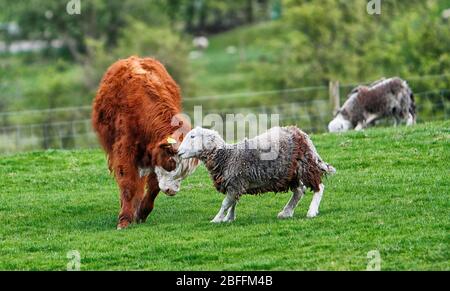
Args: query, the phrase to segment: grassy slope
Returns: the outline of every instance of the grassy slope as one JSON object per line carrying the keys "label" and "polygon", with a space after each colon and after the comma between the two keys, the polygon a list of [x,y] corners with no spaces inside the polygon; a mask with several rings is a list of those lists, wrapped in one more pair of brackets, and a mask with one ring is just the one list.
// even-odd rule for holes
{"label": "grassy slope", "polygon": [[237,221],[231,224],[215,225],[208,223],[220,206],[222,196],[215,192],[204,168],[200,169],[183,184],[183,190],[175,197],[160,196],[148,222],[123,231],[115,231],[116,217],[119,207],[117,189],[112,178],[108,175],[103,154],[99,151],[50,151],[0,157],[0,269],[66,269],[68,250],[79,250],[82,258],[81,269],[219,270],[288,269],[344,269],[365,270],[367,263],[367,251],[380,250],[383,269],[431,269],[450,270],[449,241],[449,215],[450,188],[448,164],[450,160],[450,121],[432,124],[424,124],[411,128],[376,129],[339,135],[316,135],[312,137],[322,157],[338,169],[338,173],[325,181],[326,187],[320,215],[314,219],[306,219],[305,215],[312,195],[308,194],[300,204],[293,219],[281,221],[275,217],[289,198],[288,194],[267,194],[259,197],[244,196],[237,208]]}

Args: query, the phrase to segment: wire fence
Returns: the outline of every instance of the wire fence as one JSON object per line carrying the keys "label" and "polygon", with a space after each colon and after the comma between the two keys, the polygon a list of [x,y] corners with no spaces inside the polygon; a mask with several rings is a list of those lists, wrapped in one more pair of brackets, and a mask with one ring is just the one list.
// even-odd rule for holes
{"label": "wire fence", "polygon": [[[307,132],[323,132],[332,117],[333,108],[329,96],[329,87],[323,86],[308,87],[265,91],[235,93],[221,95],[183,98],[184,112],[192,118],[195,106],[202,106],[202,117],[214,114],[224,120],[224,127],[229,128],[235,120],[227,121],[227,114],[240,114],[244,115],[253,114],[257,117],[261,114],[268,116],[276,114],[279,125],[295,124]],[[91,113],[91,106],[72,107],[0,113],[0,153],[6,153],[53,148],[60,149],[91,148],[98,147],[96,136],[92,129],[90,117]],[[428,90],[415,93],[418,116],[418,122],[434,120],[445,120],[449,118],[450,86],[446,88]],[[344,84],[339,87],[342,96],[346,96],[356,84]],[[246,106],[235,106],[243,102],[236,103],[230,102],[236,99],[252,100],[256,101]],[[434,76],[423,76],[428,79]],[[417,81],[424,81],[418,77]],[[435,75],[439,77],[448,75]]]}

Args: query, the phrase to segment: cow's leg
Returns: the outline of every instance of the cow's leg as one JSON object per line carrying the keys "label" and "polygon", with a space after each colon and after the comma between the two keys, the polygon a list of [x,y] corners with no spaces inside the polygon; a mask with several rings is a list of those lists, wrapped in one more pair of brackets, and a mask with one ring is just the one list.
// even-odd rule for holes
{"label": "cow's leg", "polygon": [[225,213],[231,206],[235,204],[236,200],[236,196],[234,194],[228,193],[227,194],[223,201],[220,209],[216,216],[215,216],[213,220],[210,221],[213,223],[219,223],[223,221],[225,217]]}
{"label": "cow's leg", "polygon": [[160,190],[158,184],[157,175],[153,173],[148,176],[147,181],[147,189],[146,194],[142,200],[139,209],[137,217],[138,222],[145,222],[148,216],[152,211],[154,207],[154,202]]}
{"label": "cow's leg", "polygon": [[137,215],[137,210],[141,201],[144,191],[144,187],[143,178],[139,178],[137,169],[131,163],[127,165],[122,164],[116,167],[115,171],[120,190],[120,194],[121,210],[119,214],[119,220],[118,224],[117,229],[121,229],[125,228],[134,221]]}
{"label": "cow's leg", "polygon": [[305,190],[303,186],[301,186],[294,190],[293,189],[293,194],[291,198],[280,213],[279,213],[277,217],[281,219],[290,218],[294,215],[294,211],[299,202],[303,196]]}
{"label": "cow's leg", "polygon": [[323,196],[324,186],[325,185],[321,184],[319,186],[319,191],[315,192],[314,193],[313,198],[308,211],[307,213],[307,217],[312,218],[316,216],[319,212],[319,208],[322,197]]}
{"label": "cow's leg", "polygon": [[128,142],[130,140],[125,136],[113,146],[114,159],[112,163],[116,180],[120,189],[120,199],[121,209],[118,220],[119,220],[117,228],[119,229],[126,228],[129,224],[133,222],[136,217],[136,211],[138,208],[144,193],[144,183],[145,179],[140,177],[139,176],[138,170],[135,164],[135,156],[136,154],[134,146]]}

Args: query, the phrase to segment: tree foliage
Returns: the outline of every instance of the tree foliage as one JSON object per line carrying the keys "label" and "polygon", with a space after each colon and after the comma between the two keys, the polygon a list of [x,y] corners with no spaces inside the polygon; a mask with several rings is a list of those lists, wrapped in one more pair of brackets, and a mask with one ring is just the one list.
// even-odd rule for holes
{"label": "tree foliage", "polygon": [[[67,98],[58,96],[72,96],[76,82],[84,83],[83,92],[93,92],[106,68],[115,60],[133,55],[152,56],[162,61],[183,89],[185,95],[196,95],[191,78],[196,78],[188,58],[191,36],[201,34],[211,34],[269,19],[271,14],[283,12],[281,18],[268,24],[271,28],[270,34],[259,30],[253,31],[262,35],[240,35],[232,46],[241,47],[241,43],[250,43],[258,48],[258,57],[246,59],[244,50],[239,50],[242,64],[240,72],[236,69],[235,79],[239,79],[239,73],[247,69],[252,75],[237,86],[251,84],[252,89],[278,89],[326,84],[333,79],[346,83],[375,80],[383,76],[398,76],[403,77],[450,73],[450,20],[443,19],[442,11],[450,6],[449,0],[382,0],[382,15],[369,15],[366,10],[367,0],[258,0],[227,1],[207,0],[81,0],[81,14],[69,15],[66,10],[67,1],[52,1],[40,0],[18,1],[0,0],[0,23],[17,22],[21,30],[20,35],[9,35],[1,30],[2,40],[8,42],[14,38],[47,40],[60,39],[64,41],[69,57],[65,57],[63,68],[48,71],[63,75],[73,67],[82,68],[80,79],[65,81],[61,78],[54,78],[49,82],[52,92],[47,92],[44,85],[21,91],[24,95],[36,96],[43,95],[61,99],[47,106],[63,105]],[[423,81],[418,84],[421,90],[448,88],[448,78]],[[205,67],[206,74],[220,73],[231,66],[211,64]],[[224,46],[222,54],[213,53],[214,61],[227,60]],[[57,66],[56,56],[51,54],[43,58]],[[0,100],[0,108],[7,108],[10,101]],[[2,66],[1,71],[10,71],[7,66]],[[48,99],[43,98],[42,107],[47,104]],[[217,82],[225,83],[224,79],[219,77]]]}
{"label": "tree foliage", "polygon": [[[371,80],[384,76],[398,75],[404,77],[411,76],[448,73],[450,69],[450,26],[448,20],[441,19],[442,1],[382,1],[382,15],[369,15],[366,10],[367,1],[353,0],[338,1],[332,0],[285,0],[285,16],[279,23],[280,36],[264,44],[278,52],[278,57],[269,59],[260,75],[256,77],[255,82],[266,86],[287,87],[295,87],[314,84],[326,84],[330,78],[352,83],[357,80]],[[253,67],[259,67],[260,63],[255,63]]]}
{"label": "tree foliage", "polygon": [[180,34],[173,31],[170,27],[158,26],[149,26],[141,21],[129,20],[129,25],[121,31],[118,39],[117,44],[114,48],[109,48],[106,41],[91,38],[87,39],[87,43],[88,53],[84,65],[86,76],[85,80],[88,87],[93,89],[97,87],[101,77],[109,65],[118,59],[127,57],[131,55],[150,57],[154,57],[164,64],[168,71],[176,81],[180,84],[181,88],[185,87],[190,88],[190,72],[188,58],[189,47],[188,43]]}

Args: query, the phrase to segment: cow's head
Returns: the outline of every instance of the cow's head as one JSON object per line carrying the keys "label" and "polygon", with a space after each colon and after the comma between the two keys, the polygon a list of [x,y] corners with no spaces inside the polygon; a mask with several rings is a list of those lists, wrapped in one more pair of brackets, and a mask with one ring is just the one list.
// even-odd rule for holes
{"label": "cow's head", "polygon": [[140,176],[148,175],[148,174],[154,171],[156,174],[158,179],[159,187],[166,195],[173,196],[180,190],[180,185],[182,180],[194,171],[198,164],[198,160],[181,161],[177,154],[177,150],[184,138],[185,134],[191,130],[190,123],[188,119],[180,114],[175,116],[172,120],[171,124],[173,128],[173,133],[162,140],[155,146],[147,148],[148,157],[150,157],[149,161],[143,163],[143,165],[140,170]]}
{"label": "cow's head", "polygon": [[150,161],[146,163],[146,167],[154,169],[157,167],[161,167],[166,171],[170,172],[176,169],[177,165],[177,162],[174,157],[176,155],[178,147],[181,143],[184,137],[185,133],[189,132],[190,128],[190,124],[181,114],[173,116],[171,123],[172,129],[172,133],[166,136],[155,145],[148,145],[147,150],[148,157],[150,158]]}
{"label": "cow's head", "polygon": [[152,168],[157,167],[161,167],[167,171],[173,171],[176,167],[176,162],[174,158],[176,153],[176,149],[172,146],[174,145],[174,140],[170,137],[169,137],[162,141],[161,141],[155,146],[148,149],[151,160],[150,164]]}
{"label": "cow's head", "polygon": [[186,177],[194,172],[200,162],[196,159],[190,159],[182,160],[178,157],[174,157],[177,164],[175,170],[171,171],[167,171],[161,167],[156,167],[155,172],[157,176],[159,187],[163,192],[169,196],[174,196],[180,190],[181,182]]}
{"label": "cow's head", "polygon": [[351,122],[340,112],[338,112],[333,120],[330,122],[328,126],[329,132],[344,132],[349,130],[353,128],[353,126]]}

